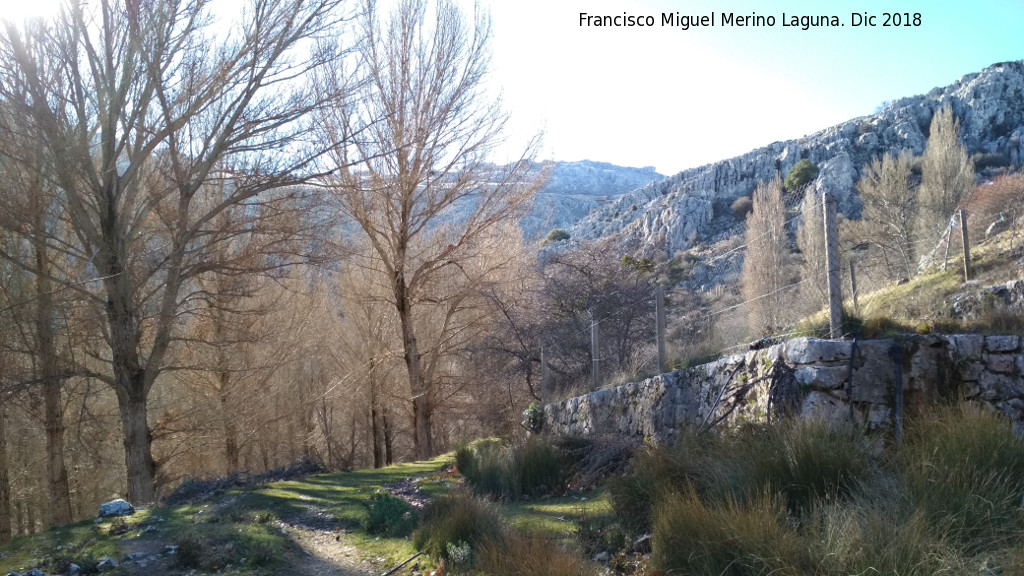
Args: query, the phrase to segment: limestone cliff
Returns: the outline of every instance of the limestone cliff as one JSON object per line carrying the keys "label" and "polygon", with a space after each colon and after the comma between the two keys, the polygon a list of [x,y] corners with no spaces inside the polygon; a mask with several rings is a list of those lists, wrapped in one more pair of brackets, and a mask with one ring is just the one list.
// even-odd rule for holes
{"label": "limestone cliff", "polygon": [[779,170],[784,175],[802,158],[808,158],[820,167],[815,189],[831,191],[838,198],[840,211],[855,218],[861,209],[854,185],[864,164],[885,152],[908,150],[920,155],[925,147],[931,116],[948,102],[962,123],[962,138],[970,153],[1000,154],[1013,166],[1024,165],[1024,61],[995,64],[977,73],[965,75],[946,88],[935,88],[927,94],[896,100],[873,115],[851,120],[800,139],[774,143],[735,158],[687,170],[627,193],[592,211],[569,230],[573,238],[582,239],[616,236],[629,243],[662,246],[670,253],[691,248],[695,242],[721,239],[742,231],[742,225],[731,218],[727,208],[736,198],[752,194],[758,181],[771,179]]}

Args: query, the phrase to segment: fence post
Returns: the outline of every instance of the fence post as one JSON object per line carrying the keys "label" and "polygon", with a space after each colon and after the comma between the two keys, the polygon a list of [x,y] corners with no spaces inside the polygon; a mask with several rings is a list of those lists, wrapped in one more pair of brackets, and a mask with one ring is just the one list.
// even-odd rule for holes
{"label": "fence post", "polygon": [[830,339],[839,339],[842,335],[842,305],[840,279],[840,271],[838,247],[838,234],[836,216],[836,202],[834,196],[825,191],[822,195],[828,278],[829,307],[830,323]]}
{"label": "fence post", "polygon": [[592,307],[591,312],[591,344],[592,366],[592,375],[591,392],[600,388],[599,355],[599,342],[598,323],[594,309]]}
{"label": "fence post", "polygon": [[655,297],[656,313],[657,347],[658,359],[658,374],[663,373],[666,369],[667,359],[665,339],[666,322],[665,315],[665,288],[659,284],[656,288],[656,299]]}
{"label": "fence post", "polygon": [[951,218],[947,226],[945,243],[944,258],[943,271],[945,272],[948,266],[948,262],[949,248],[951,240],[951,236],[953,225],[954,218]]}
{"label": "fence post", "polygon": [[966,282],[971,279],[969,243],[967,224],[968,215],[966,209],[960,209],[960,221],[963,245],[964,263],[964,281]]}
{"label": "fence post", "polygon": [[851,289],[854,308],[855,312],[859,314],[858,294],[857,287],[855,271],[855,264],[853,259],[851,258],[849,262],[851,285]]}

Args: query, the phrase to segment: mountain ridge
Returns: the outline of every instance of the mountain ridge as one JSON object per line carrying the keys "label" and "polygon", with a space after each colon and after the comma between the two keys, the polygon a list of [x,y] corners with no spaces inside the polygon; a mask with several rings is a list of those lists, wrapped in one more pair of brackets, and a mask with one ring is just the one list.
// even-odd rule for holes
{"label": "mountain ridge", "polygon": [[906,150],[920,155],[924,151],[931,117],[941,106],[950,105],[962,124],[961,138],[970,153],[984,153],[1004,157],[1008,165],[1019,166],[1024,162],[1024,60],[994,64],[980,71],[964,75],[948,86],[933,88],[929,93],[896,99],[874,114],[855,118],[798,139],[775,142],[742,155],[684,170],[667,178],[644,185],[594,209],[568,229],[573,239],[595,239],[612,235],[631,247],[643,246],[661,248],[669,255],[694,247],[697,242],[721,240],[742,230],[741,221],[728,226],[727,210],[733,200],[751,194],[759,181],[768,180],[777,173],[784,175],[802,158],[808,158],[821,168],[814,185],[818,193],[827,190],[837,196],[840,212],[850,217],[859,217],[860,202],[854,186],[865,163],[887,152],[896,153]]}

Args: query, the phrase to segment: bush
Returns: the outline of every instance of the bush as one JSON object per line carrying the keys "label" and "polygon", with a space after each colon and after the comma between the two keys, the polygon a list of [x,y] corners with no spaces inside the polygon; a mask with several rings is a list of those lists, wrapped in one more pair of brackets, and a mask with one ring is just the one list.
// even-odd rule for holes
{"label": "bush", "polygon": [[956,556],[946,549],[931,534],[923,514],[903,510],[893,504],[900,500],[896,493],[874,502],[841,503],[823,506],[815,511],[805,530],[817,574],[896,574],[908,576],[929,576],[940,573],[965,573],[959,570],[950,570],[950,564],[955,564]]}
{"label": "bush", "polygon": [[907,427],[906,443],[900,454],[900,470],[905,491],[913,504],[919,508],[939,536],[963,547],[967,553],[1017,542],[1024,527],[1024,518],[1020,509],[1024,485],[1024,444],[1013,435],[1009,422],[1001,415],[969,405],[936,408],[934,413],[911,422]]}
{"label": "bush", "polygon": [[564,229],[556,228],[550,231],[541,241],[541,246],[545,246],[551,243],[558,242],[570,239],[571,235]]}
{"label": "bush", "polygon": [[787,174],[784,181],[784,187],[787,192],[793,193],[799,191],[807,184],[814,180],[819,175],[819,168],[807,158],[800,160]]}
{"label": "bush", "polygon": [[761,494],[745,505],[733,500],[711,505],[704,504],[695,491],[691,488],[660,503],[656,516],[652,540],[652,567],[656,570],[673,574],[756,575],[772,574],[781,576],[812,573],[809,556],[795,529],[788,523],[784,501],[770,494]]}
{"label": "bush", "polygon": [[753,202],[751,197],[747,196],[739,197],[731,204],[730,208],[737,220],[741,221],[745,221],[746,215],[753,209]]}
{"label": "bush", "polygon": [[406,502],[385,491],[377,491],[366,504],[368,514],[364,526],[365,530],[371,534],[402,538],[411,534],[416,523],[415,509]]}
{"label": "bush", "polygon": [[456,451],[456,466],[474,493],[511,500],[516,500],[524,496],[535,497],[547,494],[564,492],[570,466],[566,453],[543,440],[534,437],[521,444],[503,448],[495,443],[482,443],[472,447],[463,447]]}
{"label": "bush", "polygon": [[971,157],[977,171],[992,168],[1002,168],[1010,165],[1010,160],[1005,154],[999,153],[979,153]]}
{"label": "bush", "polygon": [[479,552],[481,546],[488,544],[500,547],[506,542],[499,513],[488,503],[465,493],[454,493],[436,498],[424,509],[422,520],[413,537],[415,548],[437,559],[449,561],[450,549],[460,549],[463,545],[468,544],[473,553]]}
{"label": "bush", "polygon": [[834,499],[849,496],[858,482],[867,478],[872,470],[868,449],[862,434],[851,426],[816,419],[806,420],[794,420],[747,429],[731,438],[738,464],[747,463],[749,477],[741,479],[732,489],[735,496],[766,491],[782,493],[791,510],[797,512],[807,512],[815,499]]}
{"label": "bush", "polygon": [[513,535],[500,544],[489,542],[483,544],[478,553],[477,569],[479,574],[498,576],[576,576],[590,573],[582,559],[569,553],[547,538],[539,535]]}

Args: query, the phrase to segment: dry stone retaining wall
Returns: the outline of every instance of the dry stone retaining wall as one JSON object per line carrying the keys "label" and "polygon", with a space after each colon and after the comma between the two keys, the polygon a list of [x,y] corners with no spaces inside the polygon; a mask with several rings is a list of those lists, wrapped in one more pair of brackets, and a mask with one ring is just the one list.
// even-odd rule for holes
{"label": "dry stone retaining wall", "polygon": [[[994,407],[1010,417],[1019,436],[1024,432],[1024,354],[1019,336],[944,335],[922,335],[893,340],[839,341],[801,338],[687,369],[546,405],[544,409],[544,428],[549,433],[579,435],[610,433],[647,439],[659,443],[671,442],[683,426],[706,428],[721,424],[767,421],[784,414],[850,421],[869,431],[891,425],[899,402],[904,414],[913,414],[937,399],[961,395]],[[901,390],[895,386],[899,377]]]}

